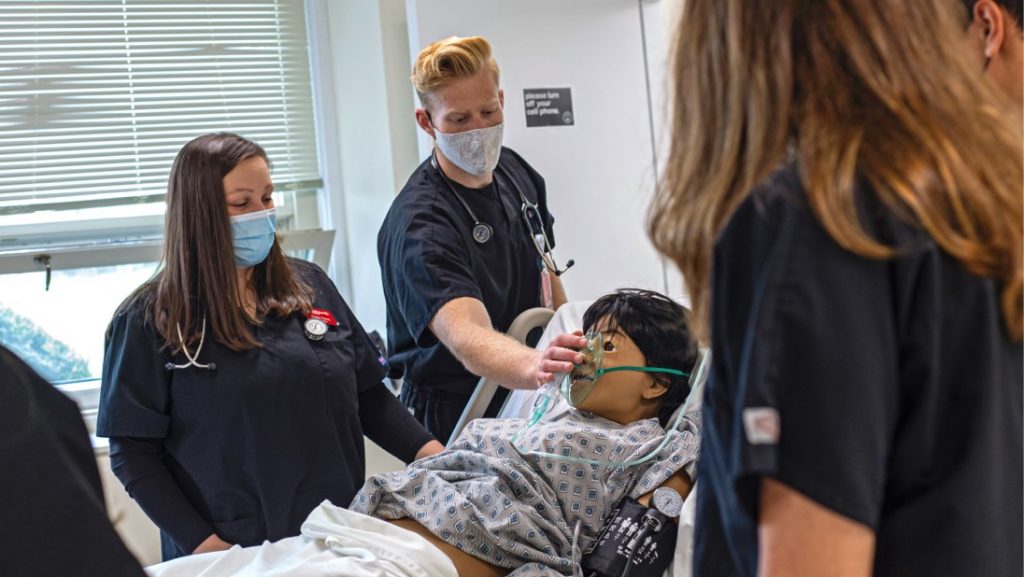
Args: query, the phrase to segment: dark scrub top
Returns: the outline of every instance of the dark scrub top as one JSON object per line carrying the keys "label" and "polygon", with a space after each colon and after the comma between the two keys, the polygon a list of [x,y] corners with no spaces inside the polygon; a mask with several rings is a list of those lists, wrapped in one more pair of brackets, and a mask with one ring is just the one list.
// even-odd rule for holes
{"label": "dark scrub top", "polygon": [[[492,184],[476,191],[451,182],[479,220],[490,225],[494,231],[493,239],[482,245],[472,239],[474,222],[428,158],[415,170],[391,207],[378,234],[378,254],[386,299],[389,362],[405,368],[405,384],[420,389],[437,389],[467,399],[480,378],[468,372],[427,327],[441,306],[458,297],[471,297],[482,301],[496,330],[504,332],[519,313],[541,304],[540,287],[541,262],[522,214],[522,201],[516,187],[538,208],[548,237],[553,244],[552,218],[548,212],[544,179],[515,152],[503,147]],[[541,224],[535,222],[534,230],[539,233]]]}
{"label": "dark scrub top", "polygon": [[706,390],[695,547],[695,575],[702,577],[754,576],[758,554],[757,527],[759,477],[770,476],[826,507],[876,532],[875,577],[1022,576],[1022,482],[1022,382],[1024,375],[1021,344],[1010,342],[1003,326],[998,283],[972,275],[921,232],[895,221],[865,186],[859,192],[862,219],[878,240],[903,248],[899,257],[885,261],[862,258],[840,248],[811,215],[794,167],[776,173],[739,207],[717,242],[713,264],[711,328],[714,364]]}
{"label": "dark scrub top", "polygon": [[99,475],[92,446],[77,405],[49,384],[7,349],[0,347],[0,530],[0,574],[23,577],[70,575],[92,577],[143,577],[145,573],[120,539],[108,519]]}
{"label": "dark scrub top", "polygon": [[[325,273],[313,264],[289,259],[291,267],[315,292],[314,308],[329,310],[338,322],[319,342],[306,338],[301,314],[265,318],[262,325],[251,327],[263,347],[235,353],[208,335],[197,361],[217,364],[214,371],[192,367],[167,371],[165,362],[186,363],[184,354],[169,355],[151,325],[145,325],[138,306],[114,317],[104,362],[97,434],[111,437],[111,461],[115,474],[180,552],[191,552],[213,532],[229,543],[246,546],[296,535],[307,515],[324,499],[346,507],[364,482],[364,433],[391,453],[407,461],[431,438],[381,382],[386,364]],[[165,546],[165,558],[176,554]]]}

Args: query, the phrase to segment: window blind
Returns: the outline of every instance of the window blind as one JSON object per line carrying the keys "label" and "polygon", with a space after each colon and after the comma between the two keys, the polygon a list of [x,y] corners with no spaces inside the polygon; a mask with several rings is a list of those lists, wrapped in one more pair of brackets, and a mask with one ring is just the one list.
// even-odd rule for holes
{"label": "window blind", "polygon": [[6,1],[0,2],[0,215],[162,201],[173,156],[188,140],[208,132],[233,131],[256,141],[267,150],[278,190],[299,190],[321,187],[316,148],[303,0],[210,1],[96,0],[66,1]]}

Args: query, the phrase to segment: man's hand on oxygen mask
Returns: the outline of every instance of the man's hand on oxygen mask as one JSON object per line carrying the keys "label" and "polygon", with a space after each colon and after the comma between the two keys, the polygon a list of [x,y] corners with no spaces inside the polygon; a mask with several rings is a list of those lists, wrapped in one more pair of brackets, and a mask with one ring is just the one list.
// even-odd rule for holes
{"label": "man's hand on oxygen mask", "polygon": [[578,330],[571,333],[565,333],[555,336],[549,343],[546,349],[542,352],[536,376],[537,387],[553,380],[556,374],[571,372],[575,364],[583,362],[583,355],[577,351],[586,346],[587,342],[583,337],[583,332]]}

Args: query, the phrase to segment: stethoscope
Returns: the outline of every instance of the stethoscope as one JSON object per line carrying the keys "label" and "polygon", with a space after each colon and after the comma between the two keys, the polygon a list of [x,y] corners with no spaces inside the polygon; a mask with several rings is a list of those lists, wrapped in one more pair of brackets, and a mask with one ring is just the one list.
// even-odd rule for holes
{"label": "stethoscope", "polygon": [[205,364],[199,363],[197,359],[201,352],[205,339],[206,318],[204,314],[202,321],[200,337],[198,345],[194,354],[190,353],[181,332],[180,325],[176,323],[176,327],[177,335],[181,344],[181,349],[188,362],[183,364],[176,364],[171,362],[165,363],[165,369],[169,371],[180,369],[184,369],[193,366],[200,369],[206,369],[212,371],[216,370],[216,364],[212,362]]}
{"label": "stethoscope", "polygon": [[[181,331],[180,324],[176,324],[176,331],[181,345],[181,349],[188,362],[183,364],[176,364],[168,361],[163,368],[170,371],[192,367],[214,371],[218,368],[215,362],[205,364],[197,362],[205,340],[206,318],[204,314],[201,325],[200,340],[194,353],[190,353]],[[312,341],[320,341],[329,329],[328,324],[319,318],[307,318],[304,324],[304,331],[307,338]]]}
{"label": "stethoscope", "polygon": [[[573,259],[568,260],[564,268],[559,268],[553,257],[553,248],[544,228],[537,204],[530,201],[521,190],[515,180],[501,166],[497,166],[495,171],[501,173],[502,177],[510,183],[521,199],[521,214],[530,235],[531,240],[541,259],[556,276],[560,276],[575,264]],[[456,189],[442,169],[436,159],[436,150],[431,155],[431,163],[451,191],[474,223],[472,234],[473,240],[480,245],[487,243],[493,236],[493,228],[488,224],[479,220],[472,209]],[[533,217],[537,219],[539,228],[539,233],[534,227]],[[497,180],[494,185],[497,191]]]}

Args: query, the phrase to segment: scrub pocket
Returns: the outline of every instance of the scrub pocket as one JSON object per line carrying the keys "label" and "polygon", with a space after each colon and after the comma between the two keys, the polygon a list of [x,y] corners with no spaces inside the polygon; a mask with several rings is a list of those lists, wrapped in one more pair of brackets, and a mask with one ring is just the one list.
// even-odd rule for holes
{"label": "scrub pocket", "polygon": [[357,361],[353,344],[342,335],[338,327],[331,327],[321,341],[311,341],[310,343],[320,363],[325,389],[325,394],[331,414],[358,414]]}

